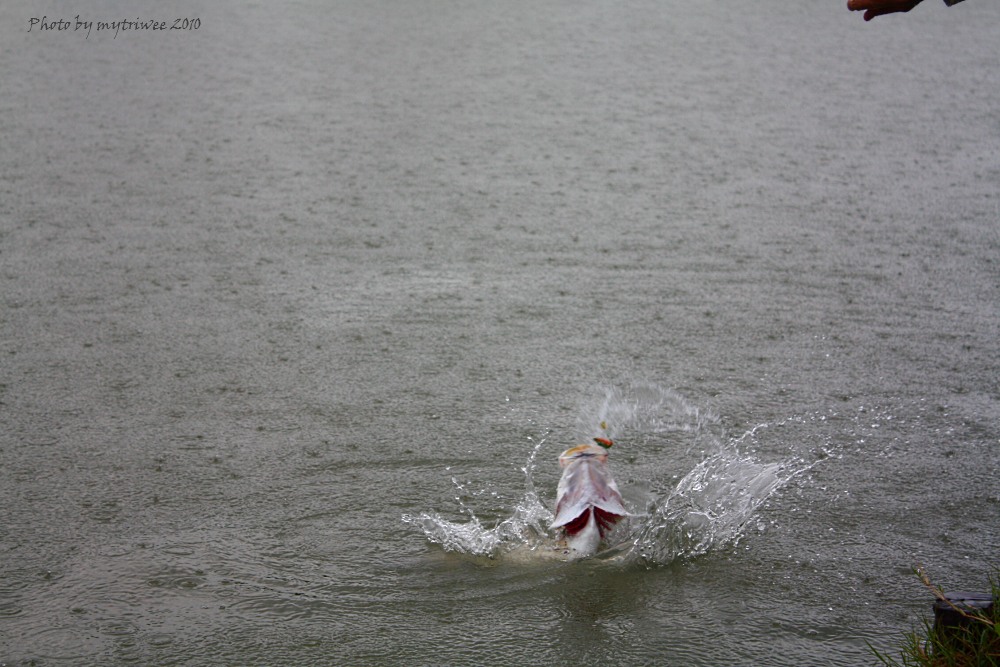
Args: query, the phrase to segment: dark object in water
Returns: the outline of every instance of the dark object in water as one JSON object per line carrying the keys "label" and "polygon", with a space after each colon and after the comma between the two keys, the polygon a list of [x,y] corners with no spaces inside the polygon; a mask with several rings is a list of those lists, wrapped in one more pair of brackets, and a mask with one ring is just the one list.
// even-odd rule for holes
{"label": "dark object in water", "polygon": [[[934,632],[943,647],[958,651],[981,646],[984,641],[1000,644],[1000,639],[995,635],[991,623],[985,622],[996,617],[996,601],[991,594],[958,591],[944,594],[944,599],[939,599],[932,605],[935,617]],[[988,632],[991,637],[983,637]],[[1000,645],[996,649],[1000,652]]]}

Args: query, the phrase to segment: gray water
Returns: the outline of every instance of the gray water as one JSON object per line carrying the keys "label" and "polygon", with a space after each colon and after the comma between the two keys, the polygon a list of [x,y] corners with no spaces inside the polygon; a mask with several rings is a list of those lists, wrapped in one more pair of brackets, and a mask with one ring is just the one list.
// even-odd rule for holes
{"label": "gray water", "polygon": [[[910,13],[865,23],[840,2],[489,2],[87,3],[87,8],[18,0],[0,5],[0,494],[0,663],[10,665],[866,665],[929,615],[931,597],[910,572],[918,562],[946,589],[984,590],[1000,546],[1000,55],[1000,5],[974,0],[949,8],[929,0]],[[609,557],[574,563],[538,557],[558,478],[557,453],[591,435],[601,418],[616,432],[611,468],[636,517],[626,545]],[[199,18],[189,32],[28,31],[30,17],[75,18],[86,20]],[[464,530],[472,542],[441,541]]]}

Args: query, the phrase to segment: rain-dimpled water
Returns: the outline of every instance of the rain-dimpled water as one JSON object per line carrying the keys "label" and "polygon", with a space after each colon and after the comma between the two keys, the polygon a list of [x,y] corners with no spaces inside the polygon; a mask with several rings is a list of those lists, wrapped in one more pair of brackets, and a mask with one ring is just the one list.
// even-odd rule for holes
{"label": "rain-dimpled water", "polygon": [[[15,0],[0,9],[0,665],[871,665],[932,616],[933,595],[912,572],[917,565],[946,590],[986,591],[998,563],[1000,432],[1000,6],[988,0],[925,1],[911,12],[864,21],[841,2],[478,2],[93,3],[77,6]],[[608,440],[606,465],[627,511],[587,558],[570,551],[555,518],[561,452],[597,438]],[[97,21],[181,22],[182,30],[98,30]],[[75,26],[77,15],[94,29],[41,29],[41,17]]]}

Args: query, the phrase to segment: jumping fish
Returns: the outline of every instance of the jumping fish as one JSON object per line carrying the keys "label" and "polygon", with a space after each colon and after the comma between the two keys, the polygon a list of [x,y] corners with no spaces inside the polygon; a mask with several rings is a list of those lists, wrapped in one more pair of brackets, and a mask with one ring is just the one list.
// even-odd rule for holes
{"label": "jumping fish", "polygon": [[607,467],[608,451],[614,442],[606,438],[594,438],[595,444],[583,444],[568,449],[559,456],[559,462],[563,470],[557,490],[556,517],[550,525],[551,529],[560,529],[571,556],[575,558],[587,557],[596,553],[600,544],[616,523],[628,514],[617,486]]}

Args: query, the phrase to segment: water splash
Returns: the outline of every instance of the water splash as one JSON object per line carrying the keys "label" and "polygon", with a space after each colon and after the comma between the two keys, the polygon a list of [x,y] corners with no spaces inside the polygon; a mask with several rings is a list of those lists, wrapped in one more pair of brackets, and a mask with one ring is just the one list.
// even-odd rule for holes
{"label": "water splash", "polygon": [[718,424],[718,417],[710,412],[702,410],[688,401],[679,393],[650,382],[634,382],[623,386],[610,386],[598,387],[594,397],[583,402],[579,411],[575,435],[584,440],[604,434],[613,439],[619,438],[625,433],[647,436],[675,432],[699,434],[713,430]]}
{"label": "water splash", "polygon": [[[612,469],[634,514],[616,527],[609,540],[613,546],[595,557],[608,561],[663,565],[680,558],[690,558],[737,544],[764,503],[795,477],[811,469],[820,459],[809,461],[796,457],[774,462],[762,462],[749,447],[769,425],[763,423],[736,438],[725,438],[717,416],[693,406],[678,393],[651,383],[633,383],[623,387],[604,387],[581,407],[576,432],[582,440],[599,434],[622,439],[633,463],[613,458]],[[436,513],[403,516],[403,521],[421,528],[427,538],[446,550],[492,558],[565,558],[556,537],[547,527],[553,515],[536,492],[533,479],[538,454],[547,440],[542,439],[535,443],[523,468],[526,490],[505,519],[488,529],[459,495],[456,500],[468,520],[454,523]],[[678,481],[678,465],[691,468]],[[464,485],[452,479],[461,492]]]}
{"label": "water splash", "polygon": [[[430,541],[441,545],[445,550],[492,558],[516,548],[534,550],[552,541],[546,525],[553,520],[553,514],[540,500],[534,488],[533,475],[537,454],[546,441],[543,437],[534,446],[522,471],[525,475],[525,493],[519,502],[515,504],[512,515],[491,528],[486,528],[472,510],[462,499],[462,493],[455,499],[470,520],[464,523],[452,522],[433,512],[402,516],[403,522],[419,526]],[[465,488],[457,479],[452,478],[453,484],[461,491]]]}
{"label": "water splash", "polygon": [[734,544],[742,537],[748,524],[763,504],[794,477],[805,472],[814,465],[798,459],[774,463],[761,463],[751,454],[741,453],[734,447],[711,455],[686,474],[665,498],[655,501],[628,542],[628,553],[647,562],[662,564],[684,557],[693,557]]}

